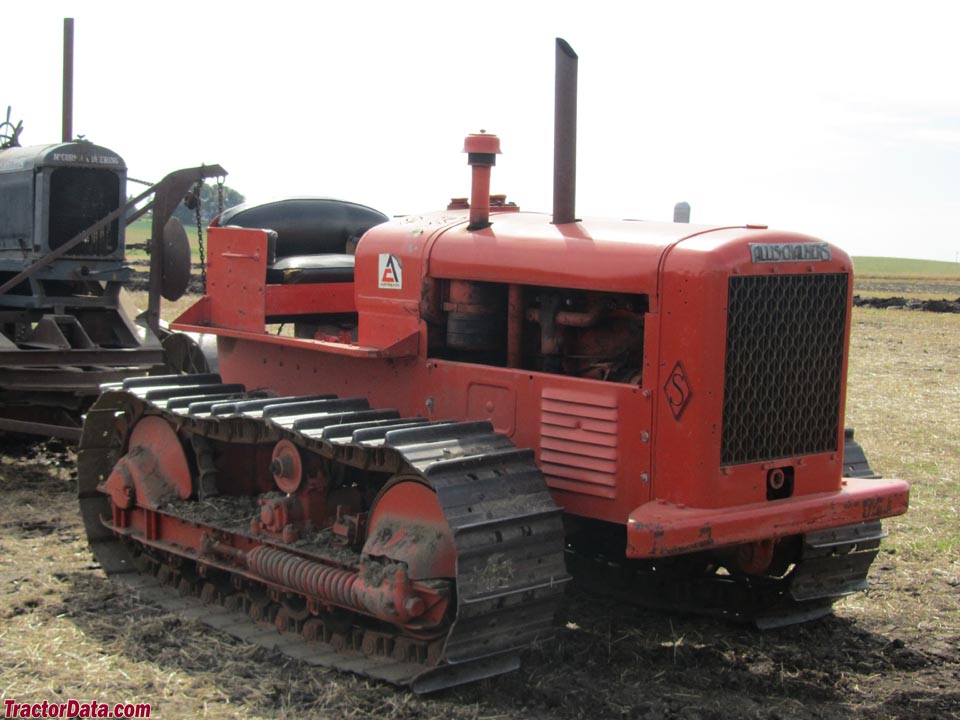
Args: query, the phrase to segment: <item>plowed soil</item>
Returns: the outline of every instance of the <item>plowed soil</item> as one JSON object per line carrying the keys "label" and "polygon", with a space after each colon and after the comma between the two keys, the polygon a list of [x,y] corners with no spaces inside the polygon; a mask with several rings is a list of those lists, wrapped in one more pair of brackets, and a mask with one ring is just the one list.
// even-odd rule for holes
{"label": "plowed soil", "polygon": [[838,603],[834,616],[810,624],[763,632],[715,620],[643,610],[573,590],[557,619],[559,640],[525,652],[520,672],[422,698],[384,684],[314,668],[165,613],[109,583],[88,552],[75,501],[75,453],[57,441],[30,443],[0,438],[0,701],[61,702],[71,699],[152,703],[152,717],[337,718],[794,718],[960,718],[960,569],[956,414],[960,399],[960,371],[956,352],[960,317],[919,314],[946,324],[917,330],[907,321],[892,326],[888,310],[856,310],[848,417],[878,470],[913,481],[913,510],[902,520],[887,523],[892,534],[871,570],[871,590]]}

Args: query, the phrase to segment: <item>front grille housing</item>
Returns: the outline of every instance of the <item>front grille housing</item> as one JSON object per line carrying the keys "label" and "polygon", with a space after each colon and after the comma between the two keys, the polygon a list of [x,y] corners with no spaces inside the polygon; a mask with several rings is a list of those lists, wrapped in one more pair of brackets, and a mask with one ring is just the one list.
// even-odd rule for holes
{"label": "front grille housing", "polygon": [[848,275],[832,274],[733,276],[729,280],[721,459],[723,465],[741,464],[838,450],[842,374],[846,329]]}
{"label": "front grille housing", "polygon": [[[53,171],[50,184],[49,227],[49,250],[55,250],[119,207],[122,201],[120,194],[121,180],[116,171],[78,167],[61,167]],[[119,218],[98,231],[67,252],[68,256],[108,256],[116,251],[119,243],[120,222]]]}

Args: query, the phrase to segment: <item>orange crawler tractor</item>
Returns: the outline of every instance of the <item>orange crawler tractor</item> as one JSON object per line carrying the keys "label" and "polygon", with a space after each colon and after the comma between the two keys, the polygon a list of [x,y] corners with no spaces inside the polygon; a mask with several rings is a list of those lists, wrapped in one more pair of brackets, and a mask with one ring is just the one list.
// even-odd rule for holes
{"label": "orange crawler tractor", "polygon": [[326,200],[301,200],[227,211],[209,231],[208,291],[173,327],[217,335],[220,375],[137,378],[109,388],[86,417],[80,452],[80,500],[91,545],[102,566],[148,597],[238,635],[306,660],[429,691],[512,670],[522,649],[553,634],[554,610],[571,575],[640,602],[775,626],[827,614],[834,599],[863,588],[882,535],[879,521],[907,509],[908,485],[875,477],[843,424],[852,290],[852,261],[836,246],[806,236],[762,228],[576,219],[573,204],[575,54],[558,41],[558,163],[554,217],[524,212],[488,190],[499,143],[494,135],[470,135],[465,148],[473,174],[472,196],[440,212],[391,220],[363,206]]}

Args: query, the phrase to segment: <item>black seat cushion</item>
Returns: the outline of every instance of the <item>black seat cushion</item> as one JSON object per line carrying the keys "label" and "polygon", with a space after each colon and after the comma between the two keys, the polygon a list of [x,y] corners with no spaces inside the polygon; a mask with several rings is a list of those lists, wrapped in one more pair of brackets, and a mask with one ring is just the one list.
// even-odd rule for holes
{"label": "black seat cushion", "polygon": [[354,282],[354,256],[346,254],[315,254],[293,256],[280,259],[267,268],[267,282],[274,284],[292,284],[337,283]]}
{"label": "black seat cushion", "polygon": [[292,198],[259,204],[242,204],[225,210],[216,222],[221,226],[233,226],[271,229],[277,232],[276,257],[307,256],[319,253],[345,253],[348,241],[357,241],[368,229],[389,219],[385,214],[360,204],[328,198]]}

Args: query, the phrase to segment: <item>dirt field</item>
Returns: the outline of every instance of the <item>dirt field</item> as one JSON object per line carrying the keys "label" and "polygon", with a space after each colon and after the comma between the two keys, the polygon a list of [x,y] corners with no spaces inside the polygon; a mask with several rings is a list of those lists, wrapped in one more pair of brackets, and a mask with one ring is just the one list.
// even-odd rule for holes
{"label": "dirt field", "polygon": [[644,611],[572,592],[558,620],[560,641],[525,653],[520,672],[423,699],[385,685],[312,668],[174,617],[120,593],[90,559],[74,499],[74,453],[56,441],[40,446],[4,442],[0,463],[0,700],[27,702],[81,700],[150,702],[154,717],[335,718],[794,718],[960,718],[960,316],[858,308],[854,314],[848,417],[877,471],[913,482],[912,509],[906,517],[886,524],[891,534],[871,573],[872,590],[839,603],[834,617],[806,626],[761,632],[716,621]]}

